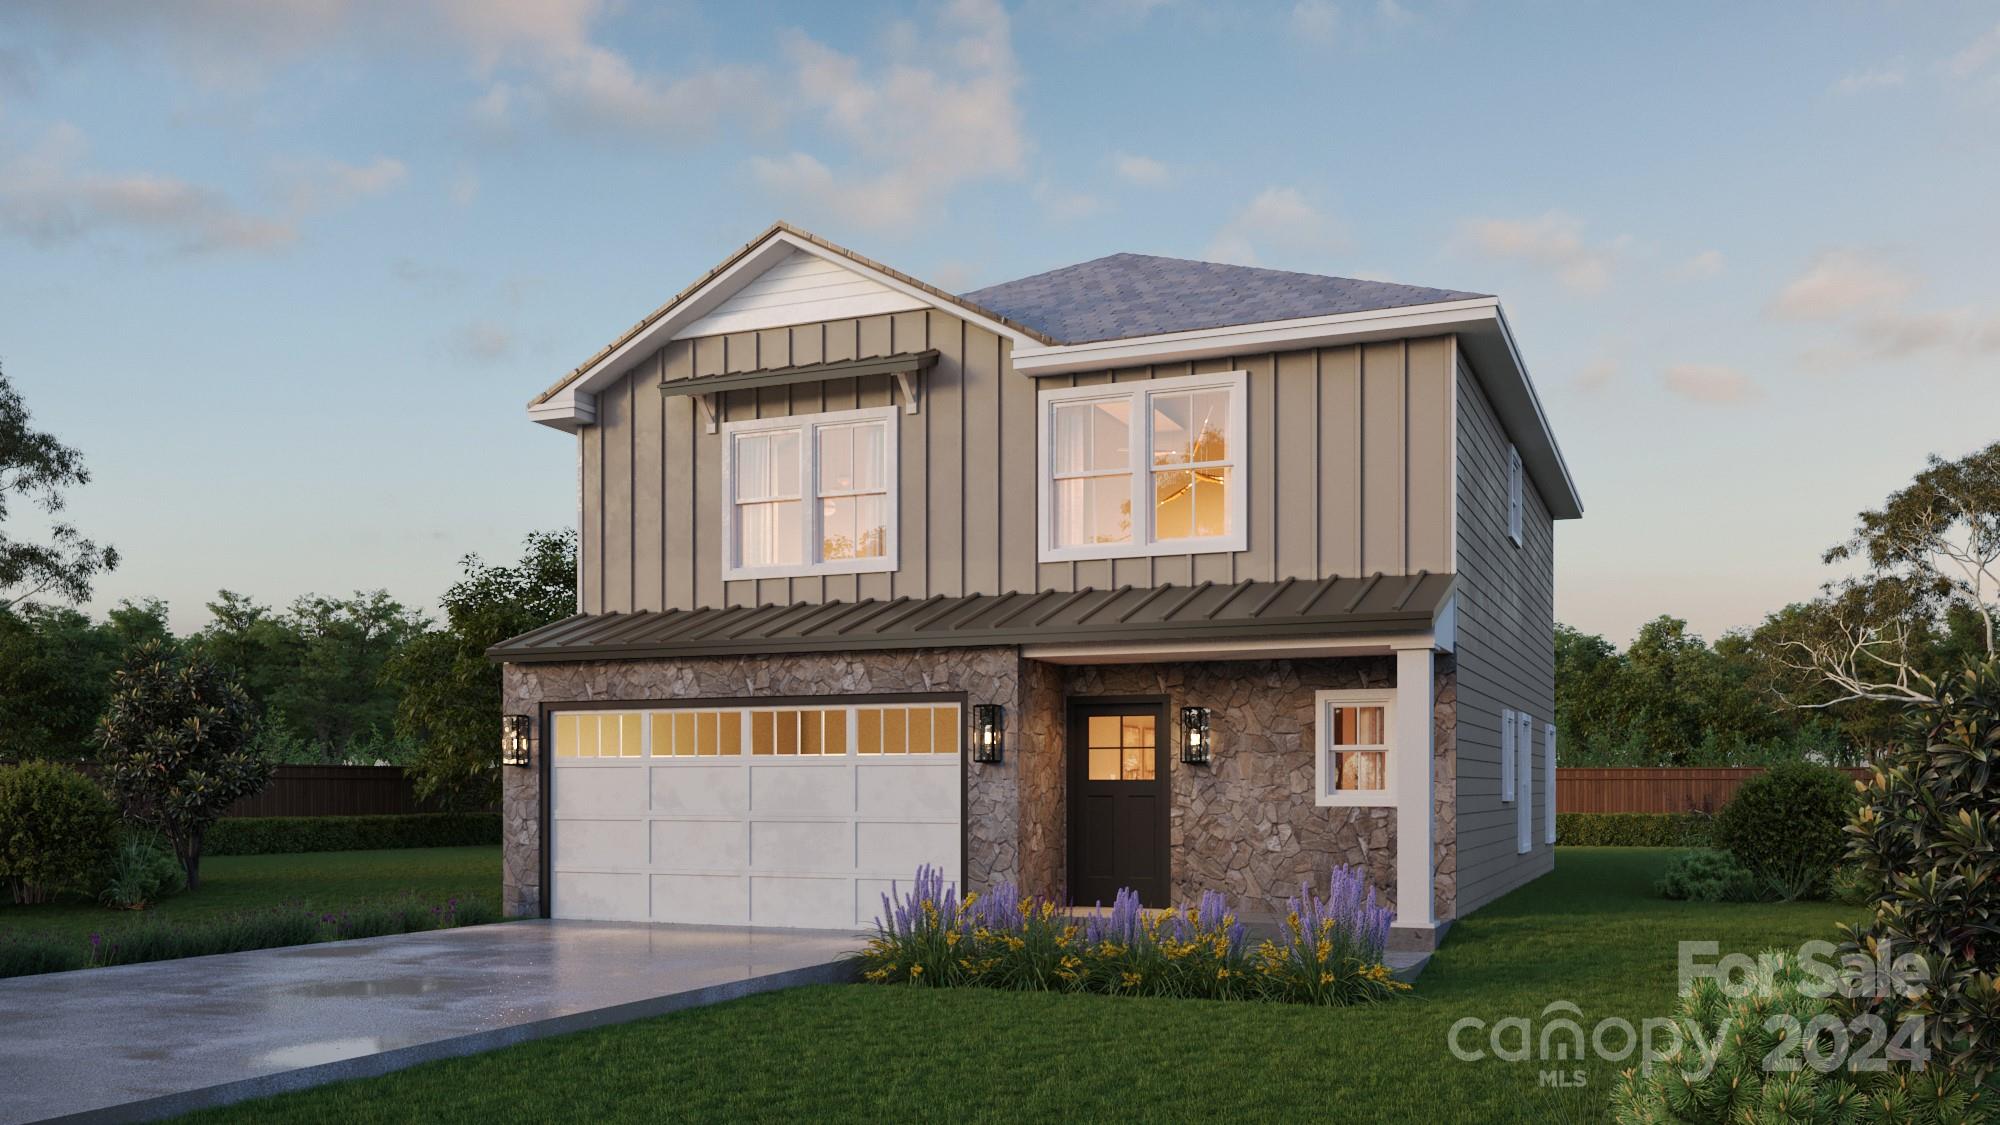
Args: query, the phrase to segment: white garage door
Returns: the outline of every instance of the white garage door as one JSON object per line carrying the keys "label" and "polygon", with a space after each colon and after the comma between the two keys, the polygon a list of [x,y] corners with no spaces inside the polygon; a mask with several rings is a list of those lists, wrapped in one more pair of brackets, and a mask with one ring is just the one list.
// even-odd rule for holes
{"label": "white garage door", "polygon": [[846,929],[864,927],[880,913],[880,896],[894,880],[907,886],[919,864],[939,865],[956,882],[961,868],[961,709],[956,702],[859,703],[813,706],[560,711],[552,717],[551,914],[559,918]]}

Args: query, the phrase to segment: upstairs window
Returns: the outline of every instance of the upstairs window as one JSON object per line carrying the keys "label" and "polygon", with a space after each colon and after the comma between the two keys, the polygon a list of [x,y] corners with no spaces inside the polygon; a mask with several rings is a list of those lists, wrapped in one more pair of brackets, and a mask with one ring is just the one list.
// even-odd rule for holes
{"label": "upstairs window", "polygon": [[1243,550],[1247,540],[1242,463],[1246,381],[1242,371],[1043,392],[1040,437],[1042,453],[1040,557],[1042,561]]}
{"label": "upstairs window", "polygon": [[1523,463],[1517,448],[1510,444],[1508,448],[1508,536],[1517,548],[1523,544],[1524,473]]}
{"label": "upstairs window", "polygon": [[888,407],[805,416],[729,423],[724,428],[723,502],[726,578],[734,579],[895,570],[896,408]]}

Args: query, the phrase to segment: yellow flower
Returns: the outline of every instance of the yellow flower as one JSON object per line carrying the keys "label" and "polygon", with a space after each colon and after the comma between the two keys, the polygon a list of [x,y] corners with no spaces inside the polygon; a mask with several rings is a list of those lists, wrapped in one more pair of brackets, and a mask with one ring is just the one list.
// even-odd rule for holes
{"label": "yellow flower", "polygon": [[1328,985],[1332,984],[1335,978],[1333,973],[1329,972],[1322,972],[1320,976],[1320,985]]}
{"label": "yellow flower", "polygon": [[1227,968],[1225,967],[1217,969],[1217,980],[1225,980],[1229,978],[1231,974]]}
{"label": "yellow flower", "polygon": [[912,966],[910,971],[913,978],[921,976],[924,970],[922,964],[916,964]]}
{"label": "yellow flower", "polygon": [[1141,982],[1141,978],[1140,974],[1133,972],[1126,972],[1122,974],[1122,982],[1124,987],[1131,988],[1137,988]]}
{"label": "yellow flower", "polygon": [[1330,940],[1322,938],[1316,945],[1316,952],[1318,959],[1323,961],[1330,957],[1332,948]]}
{"label": "yellow flower", "polygon": [[960,934],[957,930],[946,931],[945,938],[948,947],[954,947],[960,939]]}

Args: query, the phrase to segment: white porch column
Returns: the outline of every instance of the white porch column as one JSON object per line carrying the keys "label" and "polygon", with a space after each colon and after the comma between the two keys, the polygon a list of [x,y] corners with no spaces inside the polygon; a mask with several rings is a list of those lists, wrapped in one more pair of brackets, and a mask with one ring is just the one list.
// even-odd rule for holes
{"label": "white porch column", "polygon": [[1395,930],[1417,931],[1426,948],[1436,924],[1434,871],[1434,657],[1431,638],[1424,637],[1421,646],[1396,649],[1396,694],[1392,762],[1397,811],[1396,900]]}

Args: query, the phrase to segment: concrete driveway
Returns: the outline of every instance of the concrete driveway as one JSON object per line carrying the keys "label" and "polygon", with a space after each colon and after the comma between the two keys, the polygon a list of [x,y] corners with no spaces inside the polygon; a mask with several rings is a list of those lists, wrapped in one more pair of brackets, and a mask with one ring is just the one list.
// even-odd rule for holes
{"label": "concrete driveway", "polygon": [[524,920],[519,922],[0,980],[0,1122],[67,1118],[107,1121],[143,1120],[348,1078],[380,1074],[431,1059],[468,1054],[538,1037],[620,1022],[793,985],[847,979],[841,958],[861,945],[856,934]]}

